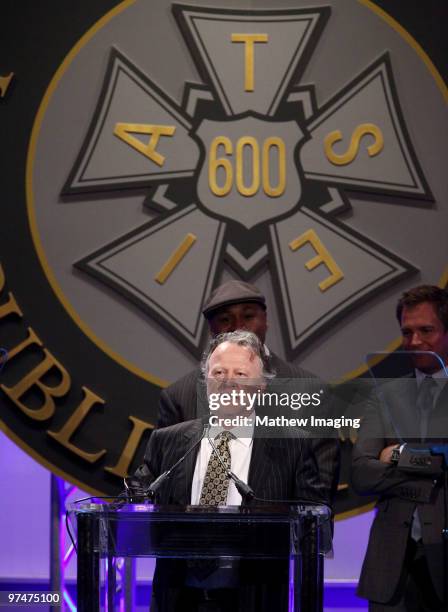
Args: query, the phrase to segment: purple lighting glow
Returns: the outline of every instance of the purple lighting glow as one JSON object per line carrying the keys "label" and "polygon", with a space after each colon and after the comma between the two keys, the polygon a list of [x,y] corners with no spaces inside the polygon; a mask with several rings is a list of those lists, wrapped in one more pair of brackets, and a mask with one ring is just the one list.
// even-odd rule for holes
{"label": "purple lighting glow", "polygon": [[63,592],[63,598],[71,612],[75,612],[77,611],[77,607],[76,606],[73,602],[71,598],[66,589],[64,589]]}

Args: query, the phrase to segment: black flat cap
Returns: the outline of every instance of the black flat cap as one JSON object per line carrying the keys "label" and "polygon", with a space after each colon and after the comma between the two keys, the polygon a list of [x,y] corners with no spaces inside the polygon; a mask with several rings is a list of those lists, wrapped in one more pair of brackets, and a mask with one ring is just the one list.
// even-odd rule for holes
{"label": "black flat cap", "polygon": [[217,287],[212,293],[209,298],[205,301],[202,312],[206,318],[210,318],[216,310],[224,306],[245,302],[252,302],[260,304],[264,308],[266,308],[266,300],[264,295],[255,286],[245,282],[237,280],[231,280]]}

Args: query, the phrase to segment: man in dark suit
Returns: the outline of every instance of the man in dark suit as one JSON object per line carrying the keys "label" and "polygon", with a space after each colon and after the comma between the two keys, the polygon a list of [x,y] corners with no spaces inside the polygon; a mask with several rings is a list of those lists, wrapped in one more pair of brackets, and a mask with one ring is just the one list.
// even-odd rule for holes
{"label": "man in dark suit", "polygon": [[[268,324],[265,297],[256,286],[237,280],[231,280],[217,287],[206,301],[203,308],[203,313],[207,320],[211,336],[215,337],[220,334],[242,329],[253,332],[265,346],[268,368],[275,373],[277,379],[295,379],[302,382],[300,386],[302,391],[313,390],[322,385],[315,375],[298,366],[287,363],[266,347],[265,343]],[[200,368],[197,368],[160,392],[158,427],[161,428],[188,420],[203,416],[208,410],[207,401]],[[331,491],[331,497],[335,495],[338,481],[339,459],[339,445],[337,439],[322,439],[312,441],[321,472],[321,478]]]}
{"label": "man in dark suit", "polygon": [[[272,438],[258,437],[255,421],[240,428],[231,424],[213,425],[207,437],[203,435],[204,426],[202,419],[195,419],[154,431],[148,443],[144,462],[133,478],[132,487],[146,486],[176,462],[197,441],[197,446],[160,490],[157,501],[162,504],[187,505],[241,505],[241,496],[222,470],[208,438],[213,439],[222,459],[238,478],[248,483],[258,498],[268,501],[307,500],[311,503],[331,504],[331,492],[320,476],[320,470],[309,439],[286,434],[281,437]],[[196,569],[181,561],[158,560],[153,585],[152,610],[159,612],[202,611],[233,612],[271,612],[275,609],[286,610],[288,603],[288,560],[275,562],[259,561],[241,562],[236,565],[221,564],[203,577],[198,577]],[[215,415],[224,420],[242,416],[254,419],[255,414],[240,397],[229,404],[224,402],[223,394],[233,391],[246,393],[264,389],[269,375],[269,360],[258,337],[249,332],[239,331],[221,335],[213,340],[203,362],[208,398],[214,393],[220,397]]]}
{"label": "man in dark suit", "polygon": [[[435,286],[420,286],[405,292],[397,304],[397,316],[402,332],[403,350],[409,351],[414,368],[414,375],[408,379],[403,378],[386,384],[381,397],[383,404],[372,399],[367,408],[353,453],[352,479],[354,488],[363,495],[379,494],[379,500],[359,583],[358,594],[368,599],[370,612],[391,611],[402,612],[448,610],[447,543],[441,534],[448,527],[446,482],[441,459],[422,452],[422,447],[448,443],[448,390],[445,367],[448,362],[448,292]],[[422,468],[421,456],[426,457],[427,467]],[[440,359],[427,352],[437,353]]]}
{"label": "man in dark suit", "polygon": [[[211,336],[216,336],[220,334],[242,329],[250,331],[257,335],[261,342],[265,343],[268,326],[265,296],[255,286],[245,282],[236,280],[231,280],[217,287],[206,301],[203,308],[203,314],[207,320]],[[161,391],[159,409],[158,428],[164,427],[200,416],[197,393],[198,383],[201,379],[200,368],[197,368]],[[268,350],[268,357],[270,370],[275,371],[277,378],[294,378],[311,379],[317,377],[298,366],[292,365],[284,361],[274,353]]]}

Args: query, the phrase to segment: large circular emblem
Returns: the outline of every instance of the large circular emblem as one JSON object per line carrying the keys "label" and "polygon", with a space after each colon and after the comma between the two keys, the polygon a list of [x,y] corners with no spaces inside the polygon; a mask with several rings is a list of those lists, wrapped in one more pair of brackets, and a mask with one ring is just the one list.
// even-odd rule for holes
{"label": "large circular emblem", "polygon": [[[419,282],[445,283],[447,255],[446,92],[442,79],[420,47],[398,24],[369,1],[285,2],[280,9],[266,0],[246,8],[236,1],[189,4],[138,1],[103,2],[110,11],[101,17],[88,8],[82,23],[60,26],[75,33],[71,50],[51,77],[43,65],[36,91],[27,103],[18,74],[0,112],[22,131],[21,141],[28,160],[8,175],[8,212],[16,230],[9,233],[0,276],[0,342],[11,354],[2,376],[3,428],[42,461],[87,488],[111,493],[121,489],[120,478],[136,467],[156,418],[159,389],[195,367],[209,331],[200,311],[205,298],[224,278],[242,278],[255,283],[268,295],[269,345],[277,353],[332,381],[361,374],[366,353],[392,346],[397,335],[393,306],[400,291]],[[338,501],[340,511],[349,511],[359,502],[344,488]],[[18,124],[17,96],[33,116],[33,125]],[[16,185],[26,185],[26,202]],[[54,23],[62,22],[62,15],[53,14]]]}

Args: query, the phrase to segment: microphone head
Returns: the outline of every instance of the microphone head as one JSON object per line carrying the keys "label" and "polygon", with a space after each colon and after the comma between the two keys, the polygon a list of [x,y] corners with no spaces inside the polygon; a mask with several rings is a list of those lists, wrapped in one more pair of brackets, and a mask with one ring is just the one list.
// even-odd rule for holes
{"label": "microphone head", "polygon": [[251,500],[255,498],[255,493],[251,487],[246,483],[237,477],[233,472],[229,471],[229,478],[231,478],[235,484],[236,487],[243,500],[246,502],[250,502]]}

